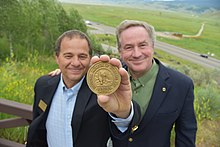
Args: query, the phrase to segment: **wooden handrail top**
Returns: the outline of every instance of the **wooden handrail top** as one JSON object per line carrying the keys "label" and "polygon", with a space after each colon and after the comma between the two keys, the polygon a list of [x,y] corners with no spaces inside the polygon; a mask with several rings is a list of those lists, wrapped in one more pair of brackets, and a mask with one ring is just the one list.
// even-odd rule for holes
{"label": "wooden handrail top", "polygon": [[2,98],[0,98],[0,112],[6,113],[9,114],[14,115],[30,120],[32,120],[32,106],[30,105],[25,104],[16,102],[14,101],[7,100]]}
{"label": "wooden handrail top", "polygon": [[11,128],[25,126],[29,125],[31,122],[31,120],[29,120],[22,118],[8,118],[10,119],[6,119],[0,120],[0,129],[7,128]]}
{"label": "wooden handrail top", "polygon": [[1,138],[0,139],[0,147],[24,147],[27,145],[17,143],[12,141]]}

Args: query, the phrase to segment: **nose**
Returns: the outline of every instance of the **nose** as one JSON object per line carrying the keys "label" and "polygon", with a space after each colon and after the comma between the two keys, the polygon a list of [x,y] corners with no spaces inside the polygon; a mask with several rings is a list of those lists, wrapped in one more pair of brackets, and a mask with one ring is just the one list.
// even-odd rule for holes
{"label": "nose", "polygon": [[134,57],[139,57],[141,55],[141,51],[139,50],[138,46],[135,46],[133,50],[132,55]]}
{"label": "nose", "polygon": [[71,61],[71,65],[74,66],[79,66],[81,63],[78,57],[73,57]]}

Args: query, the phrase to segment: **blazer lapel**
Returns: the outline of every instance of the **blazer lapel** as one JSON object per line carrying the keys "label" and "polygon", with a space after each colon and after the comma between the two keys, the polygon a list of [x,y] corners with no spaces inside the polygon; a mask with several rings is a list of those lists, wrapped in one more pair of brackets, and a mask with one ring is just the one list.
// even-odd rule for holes
{"label": "blazer lapel", "polygon": [[38,107],[40,107],[43,112],[43,108],[44,110],[44,114],[46,114],[47,115],[49,111],[53,97],[55,93],[60,80],[60,75],[59,75],[57,76],[56,76],[49,80],[45,86],[44,84],[43,93],[43,97],[41,97],[39,103],[38,102]]}
{"label": "blazer lapel", "polygon": [[142,122],[146,127],[146,124],[148,124],[157,111],[161,104],[165,98],[171,86],[166,81],[169,77],[168,73],[167,73],[165,68],[158,60],[154,60],[159,63],[159,70],[155,84],[153,93],[152,94],[151,99],[149,103],[148,107],[143,118]]}
{"label": "blazer lapel", "polygon": [[86,80],[86,76],[79,91],[77,97],[75,106],[72,119],[73,135],[73,139],[75,143],[77,138],[78,135],[82,120],[83,114],[87,105],[88,102],[90,98],[92,93],[88,86]]}

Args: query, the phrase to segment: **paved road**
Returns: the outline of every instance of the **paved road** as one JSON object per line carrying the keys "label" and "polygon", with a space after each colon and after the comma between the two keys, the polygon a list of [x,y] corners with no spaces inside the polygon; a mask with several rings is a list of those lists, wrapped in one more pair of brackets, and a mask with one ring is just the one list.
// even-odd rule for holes
{"label": "paved road", "polygon": [[[158,41],[157,41],[154,48],[162,50],[168,53],[173,55],[190,61],[208,68],[215,68],[220,69],[220,60],[215,59],[210,57],[209,58],[205,58],[201,57],[199,53],[196,53],[179,47],[162,42]],[[86,24],[90,27],[95,28],[95,30],[90,30],[91,33],[96,34],[108,34],[115,35],[115,28],[101,24],[93,22],[88,23],[90,24]],[[115,54],[117,51],[118,50],[114,47],[108,45],[102,44],[104,48],[111,49]]]}
{"label": "paved road", "polygon": [[176,56],[193,62],[197,64],[201,65],[205,67],[213,68],[217,68],[220,69],[220,60],[215,59],[210,57],[209,58],[205,58],[201,57],[199,53],[196,53],[179,47],[162,42],[157,41],[156,46],[155,44],[155,48],[162,50],[168,53],[172,54]]}

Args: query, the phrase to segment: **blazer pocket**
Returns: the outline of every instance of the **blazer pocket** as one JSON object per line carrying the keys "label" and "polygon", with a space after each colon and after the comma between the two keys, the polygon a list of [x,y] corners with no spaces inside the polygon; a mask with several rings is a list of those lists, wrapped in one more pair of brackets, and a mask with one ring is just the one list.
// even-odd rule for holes
{"label": "blazer pocket", "polygon": [[177,110],[170,112],[158,113],[156,114],[154,119],[155,121],[159,121],[165,123],[171,123],[175,122],[176,118],[177,119],[179,111],[178,113],[178,110]]}

